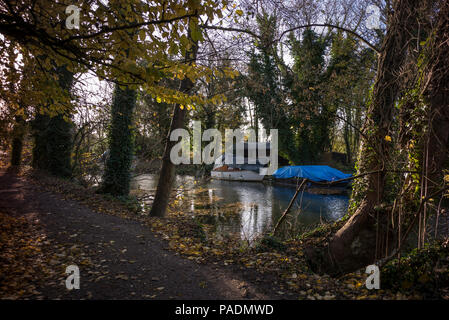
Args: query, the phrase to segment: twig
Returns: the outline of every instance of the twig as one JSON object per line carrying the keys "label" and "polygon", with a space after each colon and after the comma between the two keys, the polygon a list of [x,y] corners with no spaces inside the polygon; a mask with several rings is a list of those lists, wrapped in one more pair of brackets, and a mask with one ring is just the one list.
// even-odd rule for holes
{"label": "twig", "polygon": [[426,197],[421,199],[419,207],[416,213],[415,214],[414,218],[406,231],[400,240],[398,247],[387,257],[381,260],[378,265],[380,267],[386,264],[392,258],[397,254],[413,228],[417,221],[418,216],[419,217],[425,203],[430,199],[443,192],[447,190],[449,190],[449,186],[447,186],[443,188],[436,191],[430,195]]}
{"label": "twig", "polygon": [[275,234],[277,229],[281,223],[282,223],[292,206],[294,202],[302,188],[305,183],[308,179],[303,179],[301,183],[297,189],[294,195],[290,201],[289,205],[288,206],[282,215],[279,219],[274,228],[272,232],[272,234]]}

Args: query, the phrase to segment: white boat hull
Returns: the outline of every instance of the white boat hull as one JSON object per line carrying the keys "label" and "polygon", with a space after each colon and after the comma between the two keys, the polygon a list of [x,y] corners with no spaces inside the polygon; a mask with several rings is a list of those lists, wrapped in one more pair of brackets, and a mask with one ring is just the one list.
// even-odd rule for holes
{"label": "white boat hull", "polygon": [[261,181],[263,180],[265,175],[257,173],[258,172],[243,170],[239,170],[241,171],[211,171],[211,174],[212,178],[221,180],[242,181]]}

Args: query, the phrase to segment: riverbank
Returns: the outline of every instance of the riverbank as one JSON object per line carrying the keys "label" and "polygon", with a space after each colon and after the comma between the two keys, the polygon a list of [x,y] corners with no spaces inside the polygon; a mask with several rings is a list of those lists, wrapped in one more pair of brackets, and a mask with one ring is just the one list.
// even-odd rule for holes
{"label": "riverbank", "polygon": [[[277,299],[281,297],[267,287],[245,281],[244,274],[218,265],[200,265],[170,250],[165,241],[159,238],[140,220],[118,201],[102,197],[70,182],[31,172],[26,174],[0,170],[0,248],[0,284],[0,299],[230,299]],[[65,280],[67,276],[65,270],[68,265],[77,265],[80,271],[80,290],[66,290]],[[83,204],[88,202],[94,210]]]}
{"label": "riverbank", "polygon": [[[133,166],[134,167],[133,174],[137,176],[143,174],[155,174],[159,172],[161,168],[162,164],[162,160],[160,159],[144,160],[146,159],[135,159]],[[182,175],[197,176],[208,176],[212,169],[213,165],[209,165],[185,164],[181,164],[176,166],[176,174]]]}
{"label": "riverbank", "polygon": [[331,224],[309,233],[299,240],[281,241],[267,237],[260,239],[256,245],[251,247],[239,238],[231,237],[214,237],[207,225],[182,212],[171,210],[166,218],[162,219],[139,215],[136,211],[130,210],[125,203],[106,196],[95,194],[93,191],[65,180],[61,180],[33,171],[22,172],[23,178],[42,189],[53,194],[58,194],[66,201],[71,201],[89,208],[95,214],[105,213],[123,220],[131,220],[137,222],[153,234],[164,243],[169,251],[198,266],[208,266],[224,268],[233,273],[241,274],[245,281],[256,284],[279,298],[294,299],[414,299],[426,298],[420,292],[405,292],[401,290],[366,290],[365,285],[366,274],[362,270],[337,279],[324,275],[315,274],[310,269],[304,255],[305,246],[317,245],[323,245],[340,223]]}
{"label": "riverbank", "polygon": [[[135,241],[140,246],[150,238],[157,242],[161,251],[153,253],[162,256],[169,254],[180,259],[179,263],[189,262],[194,270],[203,266],[215,273],[220,270],[233,276],[221,278],[224,282],[237,283],[245,283],[236,291],[236,298],[258,298],[263,297],[287,299],[406,299],[447,298],[444,289],[425,289],[413,290],[413,282],[406,282],[389,290],[382,282],[381,290],[367,290],[365,286],[366,275],[363,269],[337,279],[324,275],[318,275],[311,270],[304,254],[306,247],[325,246],[330,236],[340,227],[342,222],[324,224],[300,237],[283,241],[270,237],[259,237],[252,246],[246,241],[234,235],[217,235],[213,227],[204,218],[198,218],[200,211],[209,216],[216,214],[207,210],[199,210],[196,217],[174,205],[171,206],[166,218],[153,218],[142,214],[141,208],[132,198],[119,200],[106,195],[95,194],[95,188],[88,188],[71,181],[58,179],[33,170],[25,166],[13,174],[20,180],[20,187],[2,184],[2,188],[22,199],[28,199],[22,188],[38,190],[51,198],[42,198],[44,203],[48,200],[47,209],[55,201],[60,204],[56,207],[64,208],[69,216],[74,216],[78,222],[76,230],[64,231],[65,237],[62,241],[52,242],[41,250],[50,254],[54,261],[60,261],[59,255],[66,255],[72,257],[70,247],[71,235],[81,232],[88,238],[97,233],[99,225],[106,232],[114,232],[108,241],[100,241],[95,249],[80,252],[80,256],[88,256],[93,267],[87,279],[94,290],[83,296],[53,294],[48,296],[31,292],[40,286],[31,287],[27,294],[23,293],[19,298],[40,298],[44,297],[59,298],[94,298],[101,297],[98,281],[115,281],[123,278],[121,283],[115,285],[128,287],[122,297],[134,299],[181,298],[164,290],[173,284],[158,287],[152,286],[151,294],[143,292],[150,278],[148,274],[136,275],[134,271],[123,266],[127,262],[117,256],[106,255],[101,259],[94,262],[95,253],[110,241],[114,243],[124,237],[121,225],[131,223],[142,232],[130,238],[126,235],[121,249],[112,251],[120,254],[128,242],[132,245]],[[97,217],[99,221],[83,231],[82,221],[74,207],[86,213],[85,217]],[[144,283],[141,294],[129,289],[131,284],[123,279],[135,277]],[[46,281],[52,283],[59,288],[65,275],[64,270],[51,270],[52,264],[47,261],[44,265],[50,266],[49,276],[59,273],[59,281]],[[102,262],[112,267],[115,262],[120,265],[112,277],[102,271]],[[101,221],[107,216],[113,216],[114,223],[108,225]],[[63,226],[74,222],[58,215]],[[21,275],[15,275],[13,283],[24,283]],[[413,281],[435,283],[432,279],[418,278]],[[387,275],[397,274],[399,268],[392,267]],[[2,297],[17,298],[18,296],[2,293]],[[445,260],[439,261],[427,260],[442,266]],[[146,262],[136,255],[133,261]],[[211,292],[210,300],[220,298],[220,293],[215,298]],[[198,298],[195,294],[183,298]],[[42,215],[43,220],[54,217]],[[177,278],[179,274],[175,272],[171,277]],[[27,261],[18,256],[13,259]],[[36,210],[31,203],[29,210]],[[16,233],[5,230],[7,234]],[[46,261],[44,257],[37,261]],[[113,297],[109,295],[103,298]]]}

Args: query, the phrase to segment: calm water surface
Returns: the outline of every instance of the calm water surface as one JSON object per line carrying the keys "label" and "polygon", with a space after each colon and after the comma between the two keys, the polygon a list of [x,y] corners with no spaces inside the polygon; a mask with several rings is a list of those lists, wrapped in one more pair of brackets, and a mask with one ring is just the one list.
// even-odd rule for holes
{"label": "calm water surface", "polygon": [[[212,180],[203,183],[192,176],[177,176],[175,182],[179,197],[178,201],[186,210],[202,219],[206,223],[214,224],[220,233],[240,233],[242,239],[250,240],[272,228],[288,205],[295,192],[295,188],[267,184],[258,182],[247,182]],[[320,221],[333,221],[337,220],[346,214],[348,206],[348,197],[343,195],[316,195],[305,192],[298,196],[285,224],[283,232],[291,232],[295,230],[305,230],[320,223]],[[154,193],[157,186],[157,175],[146,174],[135,177],[132,182],[131,188],[135,190],[139,189],[145,192]]]}

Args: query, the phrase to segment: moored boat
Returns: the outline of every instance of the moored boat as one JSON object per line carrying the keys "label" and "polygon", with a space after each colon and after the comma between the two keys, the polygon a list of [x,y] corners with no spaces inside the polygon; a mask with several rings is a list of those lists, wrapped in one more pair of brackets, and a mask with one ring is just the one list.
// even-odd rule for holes
{"label": "moored boat", "polygon": [[352,175],[344,173],[336,169],[326,165],[308,165],[306,166],[288,166],[280,168],[273,174],[273,181],[277,184],[295,187],[299,186],[303,179],[307,179],[307,182],[305,186],[305,190],[310,193],[321,194],[337,194],[346,193],[351,184],[350,183]]}
{"label": "moored boat", "polygon": [[[243,157],[237,156],[235,150],[230,154],[223,154],[215,160],[215,164],[211,172],[211,177],[215,179],[237,181],[262,181],[266,176],[269,163],[270,149],[270,143],[244,143],[244,150]],[[265,155],[258,154],[256,159],[250,161],[248,157],[248,148],[257,148],[259,152],[261,148],[265,148]]]}
{"label": "moored boat", "polygon": [[249,170],[242,170],[238,168],[233,168],[229,169],[227,165],[220,167],[215,170],[211,171],[212,178],[223,180],[244,181],[262,181],[266,175],[263,173],[263,170],[258,172]]}

